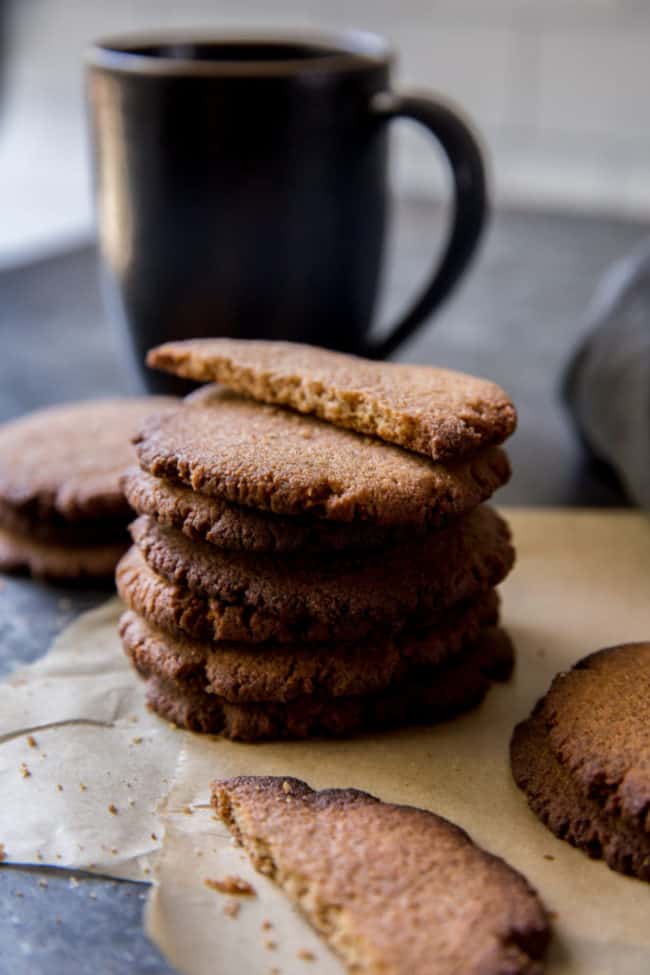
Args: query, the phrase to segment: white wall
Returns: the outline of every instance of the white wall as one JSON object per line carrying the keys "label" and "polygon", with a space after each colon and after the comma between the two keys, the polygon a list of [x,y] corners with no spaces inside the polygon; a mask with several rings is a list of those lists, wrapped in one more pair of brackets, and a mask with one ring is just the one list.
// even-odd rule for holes
{"label": "white wall", "polygon": [[[461,104],[481,131],[490,156],[495,192],[498,201],[620,212],[637,218],[650,216],[650,2],[646,0],[275,0],[57,0],[16,0],[8,87],[0,132],[0,258],[59,236],[81,234],[91,225],[81,84],[81,56],[86,43],[97,35],[152,26],[364,27],[389,36],[400,54],[399,83],[441,92]],[[404,130],[399,134],[396,179],[407,193],[439,193],[444,181],[442,166],[424,137]]]}

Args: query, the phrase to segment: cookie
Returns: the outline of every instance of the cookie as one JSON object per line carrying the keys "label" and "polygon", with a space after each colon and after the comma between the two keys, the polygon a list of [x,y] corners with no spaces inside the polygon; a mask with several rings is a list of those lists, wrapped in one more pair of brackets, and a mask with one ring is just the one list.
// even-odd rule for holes
{"label": "cookie", "polygon": [[255,868],[276,883],[345,963],[348,971],[402,975],[539,975],[549,938],[548,919],[544,907],[524,877],[503,861],[477,846],[464,830],[431,812],[408,806],[388,804],[355,789],[329,789],[315,791],[298,779],[276,777],[241,777],[212,783],[212,804],[217,814],[250,857]]}
{"label": "cookie", "polygon": [[505,633],[495,628],[486,628],[474,645],[445,666],[431,670],[428,678],[394,685],[379,694],[346,696],[335,698],[321,694],[303,695],[285,703],[232,703],[217,695],[205,692],[205,680],[193,677],[173,680],[146,672],[147,700],[152,709],[168,720],[189,730],[221,734],[234,740],[251,741],[274,739],[300,739],[318,735],[345,736],[369,730],[415,724],[430,724],[450,718],[479,704],[489,689],[492,680],[505,679],[513,664],[513,649]]}
{"label": "cookie", "polygon": [[107,579],[112,577],[118,562],[125,551],[126,543],[103,544],[82,546],[67,544],[63,545],[31,539],[27,536],[10,532],[0,528],[0,572],[15,572],[28,571],[32,576],[55,581],[65,581],[72,582],[90,579]]}
{"label": "cookie", "polygon": [[529,806],[545,825],[560,838],[585,852],[594,859],[602,859],[614,870],[650,882],[650,832],[630,823],[607,811],[607,804],[603,805],[580,788],[571,772],[555,756],[550,746],[541,702],[531,717],[516,727],[511,744],[511,764],[514,780],[526,795]]}
{"label": "cookie", "polygon": [[328,559],[225,552],[204,543],[192,542],[174,529],[164,529],[147,517],[139,518],[129,527],[135,542],[150,568],[176,586],[200,596],[276,618],[298,630],[317,622],[330,626],[339,638],[348,630],[352,640],[374,624],[400,629],[406,621],[415,624],[458,602],[468,600],[499,583],[512,567],[514,556],[506,523],[492,509],[482,506],[443,530],[377,553],[349,553]]}
{"label": "cookie", "polygon": [[506,393],[493,382],[458,372],[427,366],[372,361],[311,346],[284,342],[257,341],[217,338],[169,343],[149,351],[147,365],[196,380],[218,383],[262,402],[285,405],[304,414],[312,414],[338,426],[376,437],[439,460],[473,452],[506,439],[516,428],[516,412]]}
{"label": "cookie", "polygon": [[241,505],[284,515],[311,515],[344,522],[363,520],[386,526],[409,525],[415,527],[437,524],[442,516],[462,513],[478,505],[509,479],[510,468],[506,455],[496,446],[469,457],[444,464],[318,420],[242,398],[231,392],[209,387],[174,412],[148,418],[135,441],[139,464],[150,473],[187,486],[196,492]]}
{"label": "cookie", "polygon": [[614,869],[650,881],[650,652],[650,642],[626,644],[601,650],[579,661],[570,672],[559,673],[529,719],[516,727],[511,746],[511,761],[514,779],[526,794],[531,807],[554,832],[595,857],[601,857]]}
{"label": "cookie", "polygon": [[583,793],[598,800],[607,811],[650,833],[650,641],[607,648],[584,658],[570,671],[555,678],[544,700],[542,712],[550,747],[560,763],[565,766]]}
{"label": "cookie", "polygon": [[334,552],[352,549],[376,549],[394,543],[405,536],[404,530],[383,528],[368,522],[339,523],[323,519],[280,516],[230,503],[222,499],[196,493],[188,488],[151,475],[133,467],[122,479],[122,486],[130,505],[137,513],[152,516],[161,526],[178,529],[194,541],[206,541],[220,548],[233,551],[274,552]]}
{"label": "cookie", "polygon": [[98,400],[49,407],[0,426],[0,505],[1,527],[21,531],[21,525],[27,528],[36,521],[45,521],[56,527],[83,519],[128,518],[129,508],[119,484],[120,476],[133,461],[133,449],[128,440],[150,412],[176,403],[174,399],[159,397],[130,399]]}
{"label": "cookie", "polygon": [[120,636],[139,673],[173,679],[200,678],[205,689],[232,702],[288,701],[303,695],[322,693],[334,697],[376,693],[423,670],[440,665],[477,639],[482,627],[496,623],[498,618],[498,597],[491,591],[473,604],[455,607],[437,628],[368,641],[288,644],[269,643],[259,646],[231,642],[203,643],[168,635],[131,611],[125,612],[120,623]]}

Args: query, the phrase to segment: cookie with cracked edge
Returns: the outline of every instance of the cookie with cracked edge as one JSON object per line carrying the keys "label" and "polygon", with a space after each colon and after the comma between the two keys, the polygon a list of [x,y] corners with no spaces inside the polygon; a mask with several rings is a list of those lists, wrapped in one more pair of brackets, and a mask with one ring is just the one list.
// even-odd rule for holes
{"label": "cookie with cracked edge", "polygon": [[322,693],[336,697],[380,692],[388,686],[443,664],[477,639],[483,626],[496,624],[498,617],[498,597],[493,590],[472,604],[454,607],[439,627],[382,639],[351,642],[268,644],[260,646],[232,642],[206,643],[175,637],[163,632],[132,611],[123,614],[119,628],[122,641],[140,673],[173,680],[191,678],[201,679],[206,690],[233,702],[288,701],[303,695]]}
{"label": "cookie with cracked edge", "polygon": [[110,544],[84,545],[59,544],[32,539],[27,536],[10,532],[0,528],[0,572],[29,572],[32,576],[53,581],[79,582],[94,579],[110,579],[128,543],[122,542]]}
{"label": "cookie with cracked edge", "polygon": [[335,552],[353,549],[377,549],[392,544],[406,537],[406,530],[383,528],[368,522],[339,523],[325,519],[279,515],[234,504],[222,499],[200,494],[184,486],[150,474],[138,468],[131,468],[122,479],[122,486],[128,501],[137,514],[151,516],[163,527],[175,528],[195,541],[205,541],[225,550],[286,553],[299,551],[304,553]]}
{"label": "cookie with cracked edge", "polygon": [[441,517],[463,513],[490,497],[511,475],[507,455],[499,447],[489,447],[469,457],[441,463],[375,439],[344,430],[317,419],[248,400],[226,390],[209,387],[195,394],[173,413],[148,418],[134,441],[140,466],[153,475],[185,485],[200,494],[217,497],[230,502],[283,515],[311,515],[348,523],[358,519],[386,527],[405,526],[420,527],[438,524]]}
{"label": "cookie with cracked edge", "polygon": [[607,811],[607,807],[592,798],[580,786],[568,768],[559,761],[551,748],[541,701],[531,717],[516,727],[510,746],[511,767],[514,780],[526,796],[530,808],[548,828],[560,838],[587,853],[591,858],[604,860],[612,870],[650,882],[650,833]]}
{"label": "cookie with cracked edge", "polygon": [[432,812],[409,806],[386,803],[356,788],[315,790],[295,778],[245,776],[211,783],[211,801],[217,815],[248,854],[256,869],[274,881],[344,962],[349,972],[375,975],[540,975],[550,932],[546,909],[523,875],[473,842],[464,830]]}
{"label": "cookie with cracked edge", "polygon": [[130,526],[134,541],[150,568],[176,586],[209,599],[263,613],[299,627],[318,621],[336,628],[336,636],[342,636],[342,628],[349,629],[354,640],[356,625],[362,631],[374,623],[402,627],[407,620],[415,622],[498,584],[512,567],[514,556],[507,525],[495,511],[483,505],[439,532],[435,532],[377,553],[350,553],[332,558],[270,555],[224,552],[206,543],[193,543],[178,531],[163,528],[144,515]]}
{"label": "cookie with cracked edge", "polygon": [[0,527],[15,531],[39,521],[51,522],[54,528],[87,519],[92,520],[119,517],[126,520],[131,512],[119,484],[120,475],[133,463],[134,453],[129,440],[150,412],[178,403],[173,398],[151,397],[128,399],[92,400],[49,407],[3,424],[0,430]]}
{"label": "cookie with cracked edge", "polygon": [[261,649],[265,643],[320,642],[331,640],[353,641],[366,638],[383,639],[410,626],[433,626],[443,622],[451,605],[476,599],[490,588],[489,582],[481,583],[481,573],[471,574],[459,580],[459,585],[448,593],[449,603],[416,616],[376,620],[359,617],[343,617],[330,622],[313,618],[285,619],[243,604],[233,605],[218,599],[201,596],[158,575],[148,565],[134,545],[121,559],[116,571],[117,589],[127,606],[157,628],[174,636],[201,641],[231,641],[258,645]]}
{"label": "cookie with cracked edge", "polygon": [[379,438],[439,460],[473,452],[506,439],[515,430],[516,414],[512,401],[497,384],[484,379],[454,371],[428,366],[375,361],[298,343],[218,338],[172,342],[150,350],[147,365],[198,381],[217,382],[237,392],[263,402],[284,405],[305,414],[313,414],[333,424]]}
{"label": "cookie with cracked edge", "polygon": [[448,719],[481,703],[493,681],[507,679],[514,663],[514,651],[507,635],[497,628],[485,628],[477,642],[445,666],[432,669],[426,680],[421,676],[415,681],[396,684],[377,694],[344,696],[337,698],[321,694],[303,695],[285,703],[265,702],[234,703],[206,691],[204,678],[169,679],[146,671],[147,700],[152,709],[166,719],[189,730],[221,734],[234,740],[253,741],[320,736],[348,736],[370,730],[416,724],[431,724]]}

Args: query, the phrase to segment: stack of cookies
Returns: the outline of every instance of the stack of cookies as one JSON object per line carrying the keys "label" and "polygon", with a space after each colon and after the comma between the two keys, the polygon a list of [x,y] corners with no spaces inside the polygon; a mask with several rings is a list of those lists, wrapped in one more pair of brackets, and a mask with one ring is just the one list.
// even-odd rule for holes
{"label": "stack of cookies", "polygon": [[42,409],[0,426],[0,571],[29,571],[32,575],[58,581],[76,582],[113,577],[116,564],[128,546],[127,526],[132,514],[120,486],[121,475],[133,462],[133,450],[129,441],[148,413],[175,405],[172,398],[153,397],[100,400],[65,404]]}
{"label": "stack of cookies", "polygon": [[122,485],[138,517],[131,527],[134,545],[118,565],[117,586],[128,607],[120,626],[124,648],[146,680],[151,707],[183,727],[246,740],[326,734],[342,735],[374,727],[440,720],[480,703],[492,680],[509,676],[513,649],[499,627],[496,587],[512,567],[514,556],[505,522],[483,502],[509,478],[509,463],[499,445],[515,428],[515,411],[508,397],[494,384],[461,374],[425,367],[379,364],[302,345],[226,340],[176,342],[150,352],[149,363],[181,376],[218,383],[198,390],[176,410],[148,418],[135,441],[140,467],[129,472]]}

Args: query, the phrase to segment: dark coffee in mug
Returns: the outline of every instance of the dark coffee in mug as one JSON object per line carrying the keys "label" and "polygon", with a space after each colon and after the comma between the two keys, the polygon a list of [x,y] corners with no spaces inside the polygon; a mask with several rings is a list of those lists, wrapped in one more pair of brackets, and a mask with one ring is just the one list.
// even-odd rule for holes
{"label": "dark coffee in mug", "polygon": [[[170,339],[218,335],[303,341],[376,357],[387,356],[449,292],[472,257],[486,214],[484,170],[479,150],[465,123],[445,105],[430,98],[395,94],[390,88],[391,52],[379,37],[357,33],[328,38],[136,38],[99,42],[89,51],[87,80],[93,138],[98,224],[105,290],[112,312],[126,326],[136,359],[151,390],[170,389],[171,378],[144,369],[145,350]],[[381,269],[387,202],[388,121],[398,117],[410,117],[428,128],[447,154],[455,182],[453,219],[445,252],[426,289],[384,342],[372,343],[369,337]]]}

